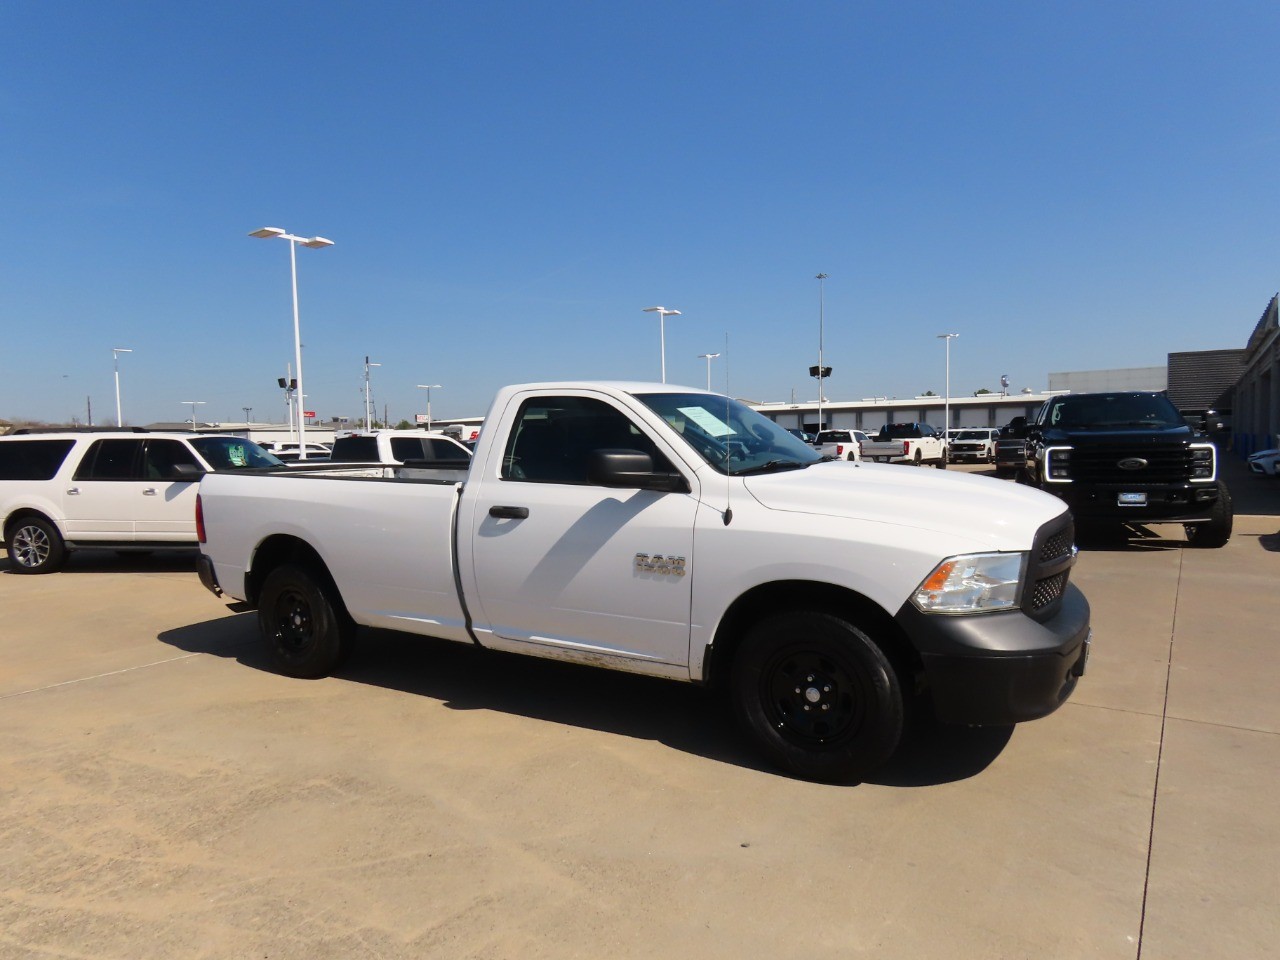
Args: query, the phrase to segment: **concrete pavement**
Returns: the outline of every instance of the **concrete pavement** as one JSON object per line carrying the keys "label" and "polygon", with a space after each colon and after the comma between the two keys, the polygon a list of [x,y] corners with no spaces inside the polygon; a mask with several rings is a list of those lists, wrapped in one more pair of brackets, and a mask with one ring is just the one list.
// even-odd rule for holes
{"label": "concrete pavement", "polygon": [[251,614],[236,614],[198,586],[190,560],[78,554],[62,574],[23,578],[0,568],[0,958],[706,957],[1081,958],[1264,958],[1280,943],[1280,822],[1273,812],[1280,783],[1280,713],[1273,637],[1280,558],[1280,487],[1230,470],[1238,514],[1234,539],[1222,550],[1192,550],[1166,528],[1130,543],[1082,552],[1074,577],[1094,605],[1094,658],[1072,701],[1051,717],[1010,730],[937,729],[905,749],[873,782],[847,788],[800,783],[759,767],[712,697],[694,688],[371,632],[341,677],[306,683],[266,671]]}

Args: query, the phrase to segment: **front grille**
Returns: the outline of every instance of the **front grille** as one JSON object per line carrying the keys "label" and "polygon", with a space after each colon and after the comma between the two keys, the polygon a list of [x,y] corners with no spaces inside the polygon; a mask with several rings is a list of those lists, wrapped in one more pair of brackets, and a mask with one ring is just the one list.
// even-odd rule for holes
{"label": "front grille", "polygon": [[1040,610],[1059,599],[1064,594],[1069,575],[1064,572],[1035,582],[1033,590],[1031,603],[1034,610]]}
{"label": "front grille", "polygon": [[[1080,483],[1102,483],[1161,484],[1187,482],[1191,477],[1194,470],[1190,448],[1180,443],[1077,446],[1071,451],[1068,467],[1070,480]],[[1146,460],[1146,465],[1138,469],[1121,469],[1119,462],[1128,459]]]}
{"label": "front grille", "polygon": [[1035,538],[1022,605],[1023,610],[1034,619],[1047,620],[1057,612],[1068,584],[1070,570],[1075,561],[1074,526],[1070,513],[1064,513],[1039,529]]}
{"label": "front grille", "polygon": [[1051,535],[1042,545],[1039,552],[1039,560],[1043,563],[1053,562],[1070,553],[1073,543],[1073,528],[1069,526]]}

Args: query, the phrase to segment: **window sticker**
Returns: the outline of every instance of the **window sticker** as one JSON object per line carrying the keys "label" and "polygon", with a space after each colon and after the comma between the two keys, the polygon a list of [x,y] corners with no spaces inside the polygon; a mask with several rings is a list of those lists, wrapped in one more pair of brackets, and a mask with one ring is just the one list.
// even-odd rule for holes
{"label": "window sticker", "polygon": [[732,435],[735,431],[703,407],[679,407],[678,411],[710,435],[717,438]]}
{"label": "window sticker", "polygon": [[248,461],[245,447],[242,445],[228,446],[228,457],[233,467],[247,467]]}

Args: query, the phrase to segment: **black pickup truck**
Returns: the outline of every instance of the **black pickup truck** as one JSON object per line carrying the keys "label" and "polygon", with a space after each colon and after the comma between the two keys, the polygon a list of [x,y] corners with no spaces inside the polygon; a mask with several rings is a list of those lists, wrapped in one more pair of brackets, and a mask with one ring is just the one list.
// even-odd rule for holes
{"label": "black pickup truck", "polygon": [[1217,449],[1207,437],[1193,429],[1163,392],[1116,392],[1056,396],[1046,402],[1026,429],[1024,463],[1020,479],[1064,499],[1079,525],[1181,523],[1194,546],[1221,547],[1230,539],[1233,521],[1231,498],[1226,485],[1219,479]]}

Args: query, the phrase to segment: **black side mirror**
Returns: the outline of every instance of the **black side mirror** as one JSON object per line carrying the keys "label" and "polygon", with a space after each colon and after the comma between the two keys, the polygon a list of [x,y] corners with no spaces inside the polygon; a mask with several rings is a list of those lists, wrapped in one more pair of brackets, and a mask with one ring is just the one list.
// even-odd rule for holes
{"label": "black side mirror", "polygon": [[647,454],[637,450],[617,449],[596,449],[589,454],[587,476],[591,483],[608,487],[642,489],[670,492],[689,492],[689,485],[679,473],[655,473],[652,458]]}
{"label": "black side mirror", "polygon": [[192,481],[199,480],[206,472],[197,465],[184,463],[172,465],[170,469],[170,479],[181,481]]}

